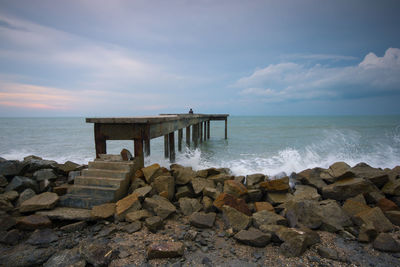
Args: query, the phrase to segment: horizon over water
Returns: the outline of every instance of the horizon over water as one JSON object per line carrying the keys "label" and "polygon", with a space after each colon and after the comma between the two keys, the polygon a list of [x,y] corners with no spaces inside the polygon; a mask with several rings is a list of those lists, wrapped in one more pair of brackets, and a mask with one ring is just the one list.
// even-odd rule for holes
{"label": "horizon over water", "polygon": [[[400,115],[370,115],[366,116],[228,116],[228,139],[224,140],[224,122],[211,121],[211,139],[204,142],[195,150],[186,148],[182,153],[176,151],[176,163],[192,167],[196,170],[211,167],[229,167],[235,175],[243,175],[257,173],[272,175],[283,172],[288,174],[315,167],[327,168],[336,161],[343,161],[352,166],[360,162],[365,162],[373,167],[392,168],[400,164]],[[22,160],[25,156],[34,155],[61,163],[70,160],[84,165],[95,158],[93,124],[85,122],[85,118],[71,117],[47,118],[0,118],[0,156],[8,160],[15,159]],[[145,165],[156,163],[167,167],[171,164],[163,157],[163,137],[151,139],[151,156],[145,159]],[[125,147],[133,153],[133,141],[107,141],[107,153],[117,154]],[[185,130],[184,132],[183,144],[185,144]]]}

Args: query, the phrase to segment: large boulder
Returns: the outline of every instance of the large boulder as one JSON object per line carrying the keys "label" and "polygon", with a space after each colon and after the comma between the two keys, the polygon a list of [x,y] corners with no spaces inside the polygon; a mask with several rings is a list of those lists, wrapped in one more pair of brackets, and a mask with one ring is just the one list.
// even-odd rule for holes
{"label": "large boulder", "polygon": [[235,239],[244,244],[256,247],[264,247],[269,244],[272,235],[264,233],[259,230],[254,228],[250,228],[249,230],[242,230],[237,233],[234,237]]}
{"label": "large boulder", "polygon": [[393,252],[395,253],[400,252],[400,243],[391,236],[390,234],[386,233],[380,233],[374,241],[373,243],[373,247],[378,250],[388,252]]}
{"label": "large boulder", "polygon": [[52,169],[40,169],[33,174],[33,178],[38,182],[48,180],[53,180],[57,179],[57,176],[54,170]]}
{"label": "large boulder", "polygon": [[203,178],[192,178],[191,180],[191,184],[195,194],[197,195],[201,193],[202,193],[203,189],[207,187],[214,188],[215,188],[215,186],[214,181]]}
{"label": "large boulder", "polygon": [[139,211],[134,211],[127,213],[125,219],[129,222],[133,222],[143,220],[152,216],[153,216],[149,211],[145,210],[137,210]]}
{"label": "large boulder", "polygon": [[35,191],[34,191],[30,188],[25,189],[21,194],[20,194],[18,199],[17,202],[17,207],[18,207],[25,201],[31,198],[36,195]]}
{"label": "large boulder", "polygon": [[260,183],[260,187],[264,188],[267,192],[285,192],[289,190],[290,189],[289,180],[289,176],[288,178],[287,176],[282,178],[270,180],[269,179],[265,181]]}
{"label": "large boulder", "polygon": [[345,201],[342,208],[345,213],[350,217],[352,218],[357,214],[364,211],[370,210],[371,208],[367,205],[357,201],[351,200],[353,199],[349,199]]}
{"label": "large boulder", "polygon": [[317,233],[309,230],[303,229],[298,229],[282,227],[278,230],[277,235],[283,243],[281,246],[281,250],[284,255],[288,257],[297,257],[302,255],[308,247],[315,244],[320,242],[320,238]]}
{"label": "large boulder", "polygon": [[37,210],[53,209],[56,205],[59,199],[59,197],[57,194],[49,192],[45,192],[45,193],[40,194],[33,197],[27,200],[22,203],[19,209],[19,211],[23,213],[28,212],[39,211]]}
{"label": "large boulder", "polygon": [[91,214],[91,210],[86,209],[82,209],[65,207],[58,207],[54,209],[46,211],[37,211],[36,214],[44,216],[46,216],[52,220],[62,220],[81,221],[90,221],[95,219]]}
{"label": "large boulder", "polygon": [[91,215],[96,218],[102,219],[106,219],[111,217],[114,216],[116,208],[116,204],[114,203],[106,203],[104,204],[98,205],[93,207],[91,211]]}
{"label": "large boulder", "polygon": [[207,213],[201,212],[195,212],[190,216],[189,220],[191,225],[192,225],[199,228],[212,228],[214,224],[216,216],[216,213],[212,212]]}
{"label": "large boulder", "polygon": [[274,211],[274,207],[268,202],[255,202],[254,205],[254,207],[257,213],[258,212],[264,210],[270,211],[272,212]]}
{"label": "large boulder", "polygon": [[163,226],[163,218],[162,218],[159,216],[152,216],[145,219],[145,224],[149,231],[153,232],[153,233],[157,232],[157,230],[161,229]]}
{"label": "large boulder", "polygon": [[191,215],[194,212],[196,212],[201,210],[203,206],[202,205],[197,199],[192,198],[188,198],[184,197],[179,199],[179,203],[180,209],[183,214],[187,216]]}
{"label": "large boulder", "polygon": [[85,242],[81,242],[79,246],[79,252],[81,255],[86,261],[88,263],[94,266],[108,266],[112,260],[116,258],[117,252],[117,251],[111,248],[106,242],[98,241],[93,242],[89,240]]}
{"label": "large boulder", "polygon": [[319,195],[317,189],[311,186],[303,185],[296,185],[295,187],[295,191],[293,194],[293,200],[314,200],[319,201],[321,198],[320,193]]}
{"label": "large boulder", "polygon": [[279,215],[274,212],[265,210],[254,213],[252,216],[253,225],[257,228],[260,228],[262,224],[263,225],[287,225],[287,221],[283,216]]}
{"label": "large boulder", "polygon": [[17,222],[17,226],[19,229],[28,230],[33,230],[38,229],[47,228],[51,227],[52,223],[50,219],[46,216],[43,216],[34,214],[29,216],[19,218]]}
{"label": "large boulder", "polygon": [[330,175],[335,179],[333,180],[339,180],[345,178],[350,178],[355,176],[353,172],[352,171],[350,166],[344,162],[336,162],[330,166],[328,170]]}
{"label": "large boulder", "polygon": [[78,267],[87,265],[85,260],[81,258],[78,247],[74,247],[76,248],[59,251],[52,256],[51,257],[43,266],[44,267],[68,267],[66,266],[74,267]]}
{"label": "large boulder", "polygon": [[264,181],[266,175],[258,173],[257,174],[253,174],[249,175],[246,176],[246,185],[249,187],[251,187],[255,185],[260,183],[260,182]]}
{"label": "large boulder", "polygon": [[5,190],[8,191],[12,191],[12,190],[20,192],[24,191],[25,189],[30,188],[36,192],[39,192],[39,187],[37,183],[33,180],[27,177],[19,176],[15,176],[7,186]]}
{"label": "large boulder", "polygon": [[4,161],[0,161],[0,175],[7,176],[5,177],[10,177],[19,175],[23,174],[24,170],[28,167],[24,163],[17,160],[8,160]]}
{"label": "large boulder", "polygon": [[133,193],[120,200],[116,202],[115,209],[115,216],[118,220],[122,220],[125,219],[125,215],[130,212],[133,211],[141,209],[141,205],[138,194]]}
{"label": "large boulder", "polygon": [[227,180],[233,180],[234,176],[232,176],[228,174],[224,173],[220,173],[220,174],[209,176],[207,179],[214,182],[215,184],[219,183],[223,183]]}
{"label": "large boulder", "polygon": [[142,171],[146,181],[148,184],[152,183],[155,177],[157,177],[159,173],[161,168],[159,164],[156,163],[154,164],[141,169],[141,171]]}
{"label": "large boulder", "polygon": [[6,187],[8,184],[8,180],[2,175],[0,175],[0,187]]}
{"label": "large boulder", "polygon": [[147,255],[148,259],[167,258],[172,258],[179,257],[183,256],[184,251],[184,247],[183,243],[179,242],[155,242],[157,243],[152,243],[147,249]]}
{"label": "large boulder", "polygon": [[172,169],[172,173],[175,178],[175,183],[178,185],[184,185],[189,183],[196,175],[196,174],[192,169],[191,167],[183,167],[181,168],[174,168]]}
{"label": "large boulder", "polygon": [[167,196],[168,199],[171,200],[173,199],[175,192],[175,181],[174,177],[170,176],[166,176],[162,175],[164,176],[159,176],[155,178],[153,183],[153,187],[159,194],[163,192],[166,192]]}
{"label": "large boulder", "polygon": [[75,171],[80,165],[71,161],[66,161],[65,163],[61,164],[55,164],[56,167],[63,172],[67,174],[72,171]]}
{"label": "large boulder", "polygon": [[144,207],[149,210],[153,212],[159,216],[164,219],[168,217],[168,216],[173,213],[177,211],[174,205],[167,199],[158,195],[154,195],[154,196],[150,198],[146,198],[144,201]]}
{"label": "large boulder", "polygon": [[225,204],[222,208],[223,215],[223,219],[227,228],[232,228],[234,232],[237,232],[246,229],[250,226],[251,222],[251,217],[237,210],[236,209],[226,205]]}
{"label": "large boulder", "polygon": [[353,197],[361,193],[365,193],[375,191],[379,191],[376,186],[371,183],[371,182],[361,178],[345,178],[334,183],[324,187],[322,190],[322,194],[325,199],[345,200],[348,198]]}
{"label": "large boulder", "polygon": [[281,192],[268,192],[266,196],[266,200],[275,206],[281,204],[285,203],[293,199],[293,195],[291,193]]}
{"label": "large boulder", "polygon": [[369,224],[373,226],[379,234],[379,232],[387,232],[393,230],[393,224],[387,219],[382,211],[379,207],[375,207],[368,210],[363,211],[355,215],[354,214],[353,220],[356,224],[360,226],[364,224]]}
{"label": "large boulder", "polygon": [[326,170],[319,168],[315,168],[313,169],[307,169],[295,175],[295,178],[305,185],[309,185],[316,188],[320,193],[322,192],[322,188],[326,186],[327,185],[325,181],[321,178],[321,174],[322,172],[326,172]]}
{"label": "large boulder", "polygon": [[225,193],[222,193],[218,195],[218,196],[213,203],[213,204],[217,209],[222,210],[222,207],[225,205],[229,206],[249,216],[251,216],[251,211],[244,200],[239,198],[237,198],[229,194]]}
{"label": "large boulder", "polygon": [[400,226],[400,211],[388,211],[384,213],[387,218],[391,221],[391,223],[397,226]]}
{"label": "large boulder", "polygon": [[400,196],[400,179],[397,179],[393,181],[388,181],[381,189],[383,193],[394,196]]}
{"label": "large boulder", "polygon": [[228,194],[232,195],[236,197],[241,197],[245,195],[248,191],[246,187],[242,184],[234,180],[226,180],[224,183],[224,192]]}
{"label": "large boulder", "polygon": [[387,173],[385,171],[378,169],[372,167],[365,163],[359,163],[351,169],[351,173],[352,172],[358,177],[366,179],[370,181],[374,184],[379,188],[380,188],[389,181],[389,177]]}
{"label": "large boulder", "polygon": [[193,191],[190,187],[189,185],[183,185],[185,186],[180,186],[176,187],[175,199],[176,198],[178,200],[183,197],[193,197],[194,195]]}

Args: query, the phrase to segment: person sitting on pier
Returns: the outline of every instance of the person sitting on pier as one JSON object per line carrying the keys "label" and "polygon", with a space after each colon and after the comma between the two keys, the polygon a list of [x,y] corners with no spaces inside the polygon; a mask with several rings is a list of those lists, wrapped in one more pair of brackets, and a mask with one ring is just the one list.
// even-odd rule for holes
{"label": "person sitting on pier", "polygon": [[190,108],[189,113],[189,114],[193,114],[193,112],[192,108]]}

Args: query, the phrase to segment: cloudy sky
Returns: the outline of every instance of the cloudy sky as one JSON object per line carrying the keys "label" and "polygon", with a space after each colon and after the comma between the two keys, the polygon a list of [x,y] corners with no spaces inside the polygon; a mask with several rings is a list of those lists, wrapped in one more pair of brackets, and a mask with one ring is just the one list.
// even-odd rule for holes
{"label": "cloudy sky", "polygon": [[186,112],[190,107],[201,113],[228,113],[236,115],[291,115],[400,114],[400,1],[340,0],[272,0],[258,1],[214,0],[128,1],[84,0],[74,1],[34,0],[18,1],[0,0],[0,116],[120,116],[151,115],[170,112]]}

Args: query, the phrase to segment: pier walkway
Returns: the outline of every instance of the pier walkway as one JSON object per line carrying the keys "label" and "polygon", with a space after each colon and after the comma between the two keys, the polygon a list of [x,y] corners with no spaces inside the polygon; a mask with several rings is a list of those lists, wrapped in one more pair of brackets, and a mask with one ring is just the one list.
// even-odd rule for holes
{"label": "pier walkway", "polygon": [[182,151],[183,129],[185,129],[186,145],[190,146],[191,139],[195,147],[200,143],[210,138],[210,121],[225,121],[225,139],[227,139],[227,118],[230,114],[161,114],[158,116],[132,117],[104,118],[86,118],[86,123],[94,123],[94,131],[96,154],[97,159],[100,154],[106,154],[106,140],[134,140],[134,155],[139,161],[142,166],[144,165],[144,156],[150,156],[150,140],[159,137],[164,136],[164,143],[165,157],[170,159],[171,163],[175,161],[175,131],[178,131],[178,150]]}

